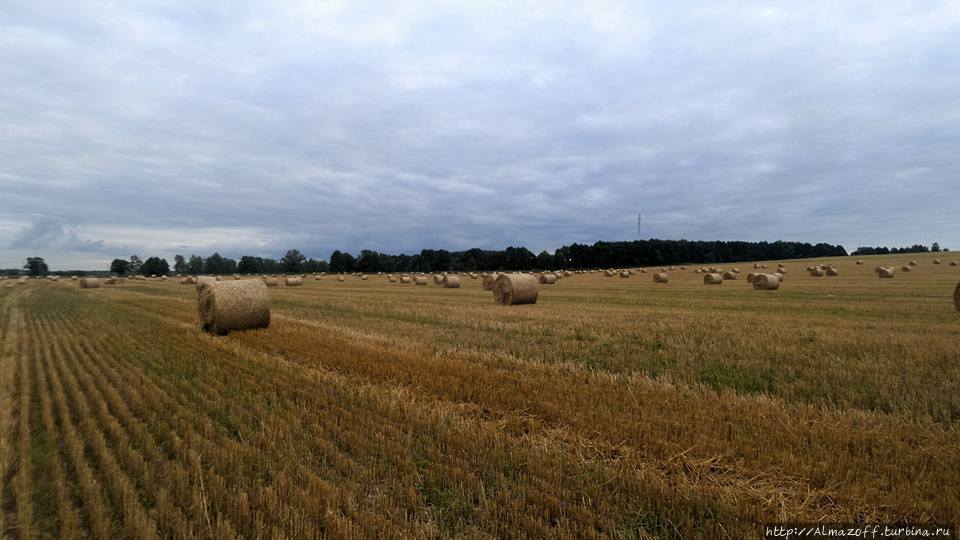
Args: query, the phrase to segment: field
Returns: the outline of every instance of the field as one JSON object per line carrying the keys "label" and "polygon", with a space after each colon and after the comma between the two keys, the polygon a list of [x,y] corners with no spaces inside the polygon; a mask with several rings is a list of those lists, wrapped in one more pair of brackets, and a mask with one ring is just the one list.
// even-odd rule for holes
{"label": "field", "polygon": [[[391,284],[382,275],[339,283],[330,275],[295,288],[271,287],[272,321],[270,328],[213,337],[199,332],[193,286],[147,280],[85,291],[69,280],[0,288],[0,527],[4,535],[24,537],[304,537],[567,536],[744,538],[759,535],[758,523],[783,521],[960,522],[960,317],[951,300],[960,272],[945,253],[940,266],[928,255],[836,259],[841,276],[813,278],[802,270],[817,261],[787,261],[787,277],[779,291],[753,291],[744,280],[747,264],[738,280],[707,287],[691,269],[672,272],[669,284],[654,284],[651,272],[624,279],[586,273],[541,286],[537,305],[498,307],[477,280],[463,279],[461,289]],[[895,279],[877,279],[873,267],[895,263]],[[898,271],[911,258],[920,262],[911,274]]]}

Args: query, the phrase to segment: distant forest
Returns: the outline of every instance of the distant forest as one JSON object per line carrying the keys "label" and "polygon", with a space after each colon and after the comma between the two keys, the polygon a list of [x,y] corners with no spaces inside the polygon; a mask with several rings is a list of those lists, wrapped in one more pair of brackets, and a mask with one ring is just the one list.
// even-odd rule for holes
{"label": "distant forest", "polygon": [[[0,270],[5,275],[87,274],[94,273],[161,275],[171,273],[194,274],[255,274],[331,272],[427,272],[450,271],[575,269],[730,263],[759,260],[777,260],[848,256],[843,246],[822,243],[814,244],[794,242],[695,241],[650,239],[638,241],[614,242],[597,242],[593,245],[575,244],[561,247],[552,254],[546,251],[536,254],[523,247],[508,247],[503,250],[484,250],[476,248],[464,251],[431,250],[425,249],[414,255],[392,255],[364,249],[358,256],[335,250],[327,261],[306,257],[293,248],[278,260],[253,256],[243,256],[236,260],[215,253],[207,257],[176,255],[172,265],[165,259],[153,256],[144,260],[135,255],[128,260],[114,258],[108,270],[94,272],[74,271],[48,272],[46,263],[39,257],[30,257],[23,269]],[[918,244],[908,247],[859,247],[852,256],[949,251],[934,243],[929,247]]]}

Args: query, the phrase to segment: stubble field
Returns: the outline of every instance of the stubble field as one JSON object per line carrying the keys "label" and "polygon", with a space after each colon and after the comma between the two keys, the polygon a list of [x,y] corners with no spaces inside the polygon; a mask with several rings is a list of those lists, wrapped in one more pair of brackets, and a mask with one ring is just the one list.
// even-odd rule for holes
{"label": "stubble field", "polygon": [[[746,262],[739,279],[708,287],[692,269],[670,272],[671,283],[655,284],[651,273],[623,278],[583,273],[541,287],[537,305],[497,306],[478,280],[463,279],[461,289],[388,283],[385,277],[307,280],[301,288],[271,287],[271,327],[216,337],[199,332],[194,287],[159,281],[129,281],[119,285],[81,291],[73,281],[37,282],[0,289],[0,531],[17,537],[409,537],[468,536],[757,537],[760,523],[784,521],[960,522],[960,316],[951,301],[960,273],[943,253],[937,266],[932,255],[868,257],[857,267],[852,259],[787,261],[787,277],[778,291],[755,291],[745,282]],[[819,262],[836,262],[840,277],[810,277],[803,267]],[[898,267],[895,279],[878,279],[872,268],[886,263]],[[920,264],[909,274],[898,270],[911,258]]]}

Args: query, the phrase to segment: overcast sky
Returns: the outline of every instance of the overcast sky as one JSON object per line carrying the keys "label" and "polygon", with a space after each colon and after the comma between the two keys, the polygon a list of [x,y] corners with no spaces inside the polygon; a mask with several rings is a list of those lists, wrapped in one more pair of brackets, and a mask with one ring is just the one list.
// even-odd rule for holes
{"label": "overcast sky", "polygon": [[288,247],[325,260],[333,249],[415,253],[424,248],[496,248],[519,244],[537,251],[577,242],[636,239],[636,213],[643,213],[643,237],[700,239],[789,240],[864,245],[940,244],[960,249],[960,2],[660,2],[460,2],[184,1],[136,2],[7,0],[0,2],[0,267],[21,266],[26,256],[43,255],[53,269],[104,269],[114,257],[213,253],[280,257]]}

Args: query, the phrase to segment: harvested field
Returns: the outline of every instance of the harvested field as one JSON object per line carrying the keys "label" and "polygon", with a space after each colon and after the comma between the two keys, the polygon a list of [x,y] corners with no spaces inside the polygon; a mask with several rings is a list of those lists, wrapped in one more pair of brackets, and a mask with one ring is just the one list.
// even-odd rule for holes
{"label": "harvested field", "polygon": [[0,529],[5,536],[177,537],[618,536],[757,537],[760,522],[960,522],[960,319],[953,300],[959,269],[913,254],[924,270],[879,280],[872,268],[908,264],[896,256],[786,262],[790,268],[835,263],[840,275],[825,280],[798,271],[775,292],[758,294],[745,279],[706,288],[701,274],[675,269],[666,288],[650,279],[608,279],[601,273],[577,274],[540,289],[536,305],[498,306],[479,280],[463,280],[459,289],[391,285],[386,279],[305,281],[300,287],[270,287],[270,327],[213,337],[199,330],[195,290],[172,281],[130,281],[126,286],[84,290],[68,282],[38,280],[0,291]]}

